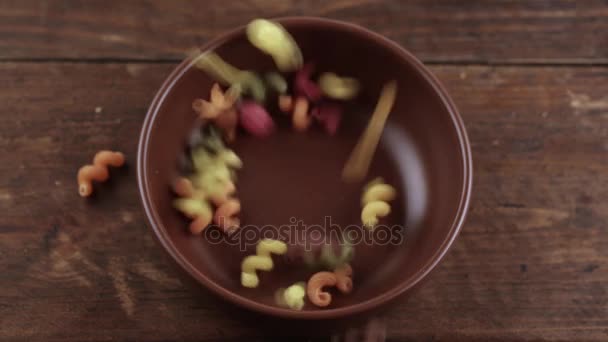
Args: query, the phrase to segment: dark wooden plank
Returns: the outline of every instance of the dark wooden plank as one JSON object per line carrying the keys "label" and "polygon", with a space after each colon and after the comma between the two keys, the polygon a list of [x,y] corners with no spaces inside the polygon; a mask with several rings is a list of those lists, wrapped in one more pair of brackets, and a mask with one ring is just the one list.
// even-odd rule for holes
{"label": "dark wooden plank", "polygon": [[165,59],[181,58],[185,50],[208,40],[229,29],[244,24],[253,18],[299,15],[321,16],[349,21],[365,26],[395,40],[426,61],[445,62],[516,63],[608,63],[608,3],[604,0],[509,1],[393,0],[348,0],[332,1],[312,0],[236,1],[214,0],[183,3],[159,0],[143,1],[99,0],[95,1],[3,0],[0,4],[0,59],[94,58]]}
{"label": "dark wooden plank", "polygon": [[[225,310],[211,294],[193,292],[181,286],[145,224],[138,197],[133,165],[138,134],[147,105],[172,66],[155,64],[1,63],[0,68],[0,98],[4,115],[0,116],[0,224],[0,340],[21,341],[115,340],[182,341],[260,338],[260,332]],[[608,179],[608,68],[433,67],[459,105],[471,137],[475,162],[474,199],[467,224],[448,256],[424,287],[408,301],[403,300],[386,317],[391,340],[515,339],[608,340],[608,234]],[[113,186],[105,188],[93,202],[79,199],[74,178],[77,168],[97,150],[109,147],[126,152],[130,166],[114,175]]]}

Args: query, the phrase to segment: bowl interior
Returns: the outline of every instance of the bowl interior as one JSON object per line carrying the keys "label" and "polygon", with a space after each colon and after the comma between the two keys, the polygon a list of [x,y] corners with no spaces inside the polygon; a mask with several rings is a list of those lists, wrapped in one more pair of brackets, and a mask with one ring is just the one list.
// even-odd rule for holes
{"label": "bowl interior", "polygon": [[[151,108],[142,133],[139,161],[142,196],[150,221],[163,245],[182,267],[198,280],[214,291],[235,302],[264,312],[288,316],[328,317],[375,306],[414,285],[435,265],[457,233],[468,201],[470,170],[468,148],[462,126],[453,108],[432,77],[415,59],[395,45],[361,28],[324,20],[293,19],[282,21],[302,49],[304,60],[315,63],[317,72],[330,71],[354,77],[361,81],[363,92],[357,100],[348,104],[339,133],[330,138],[318,126],[303,134],[291,131],[288,117],[273,111],[280,130],[268,139],[257,139],[241,133],[232,147],[243,159],[244,167],[238,174],[237,189],[242,205],[241,221],[244,228],[238,236],[226,241],[217,229],[208,229],[204,237],[190,235],[187,231],[187,221],[171,207],[173,196],[169,189],[170,182],[177,173],[176,163],[196,119],[190,105],[195,98],[207,98],[213,81],[203,72],[189,66],[188,60],[179,66],[162,88]],[[382,222],[389,226],[372,234],[351,235],[356,241],[354,261],[354,291],[348,295],[335,294],[330,307],[322,310],[308,304],[301,313],[275,307],[273,296],[276,289],[308,278],[313,272],[305,267],[299,257],[306,246],[316,251],[330,224],[338,231],[353,225],[360,225],[360,197],[363,184],[346,184],[340,180],[341,170],[373,110],[383,83],[393,79],[398,81],[398,97],[376,154],[367,181],[380,176],[398,189],[399,196],[392,204],[392,213]],[[289,257],[275,257],[275,269],[271,272],[260,272],[261,283],[258,289],[246,289],[240,286],[240,263],[245,256],[254,253],[256,241],[260,238],[260,228],[268,238],[287,233],[291,239]],[[237,30],[211,43],[221,57],[240,68],[266,72],[274,69],[273,61],[249,44],[242,30]],[[298,230],[299,240],[292,234]],[[269,103],[277,100],[271,96]]]}

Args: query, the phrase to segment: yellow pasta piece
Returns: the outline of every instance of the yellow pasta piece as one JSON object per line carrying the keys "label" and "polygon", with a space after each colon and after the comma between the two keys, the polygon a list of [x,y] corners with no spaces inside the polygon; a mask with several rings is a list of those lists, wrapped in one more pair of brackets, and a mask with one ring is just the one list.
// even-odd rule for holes
{"label": "yellow pasta piece", "polygon": [[[233,181],[235,177],[234,168],[242,168],[242,161],[231,149],[223,148],[213,153],[208,152],[203,146],[192,150],[193,165],[196,172],[189,179],[183,177],[176,179],[172,185],[173,191],[180,197],[174,201],[174,207],[193,220],[190,226],[191,233],[197,234],[203,231],[215,218],[225,231],[231,231],[239,227],[239,220],[235,216],[240,210],[240,202],[230,197],[236,189]],[[208,201],[213,202],[218,208],[214,214]]]}
{"label": "yellow pasta piece", "polygon": [[242,161],[234,151],[226,148],[216,153],[218,154],[213,154],[209,152],[204,148],[197,148],[191,152],[194,168],[198,171],[212,171],[219,172],[226,175],[229,175],[229,168],[241,169],[243,165]]}
{"label": "yellow pasta piece", "polygon": [[284,71],[293,71],[299,68],[302,64],[302,55],[300,49],[291,36],[281,25],[275,22],[263,19],[255,19],[248,24],[246,31],[249,41],[256,47],[273,58],[279,70]]}
{"label": "yellow pasta piece", "polygon": [[275,293],[275,299],[276,303],[280,306],[287,307],[296,310],[301,310],[304,305],[304,299],[306,295],[306,282],[298,282],[286,288],[279,288]]}
{"label": "yellow pasta piece", "polygon": [[268,239],[263,239],[257,244],[256,251],[257,255],[262,256],[270,257],[270,253],[281,255],[285,254],[287,251],[287,245],[283,242],[278,240]]}
{"label": "yellow pasta piece", "polygon": [[191,178],[192,183],[211,197],[222,196],[227,193],[231,193],[233,185],[236,175],[232,169],[242,168],[242,161],[231,149],[224,149],[213,154],[203,148],[199,148],[192,151],[192,158],[194,167],[197,172]]}
{"label": "yellow pasta piece", "polygon": [[219,159],[224,162],[227,166],[238,169],[242,168],[243,164],[242,161],[235,152],[229,149],[225,149],[218,152],[218,159]]}
{"label": "yellow pasta piece", "polygon": [[378,217],[385,217],[390,213],[391,209],[388,203],[381,201],[374,201],[366,204],[363,209],[361,215],[361,219],[365,227],[369,229],[373,229],[377,225],[379,221]]}
{"label": "yellow pasta piece", "polygon": [[264,271],[268,271],[272,270],[273,266],[273,260],[269,257],[254,255],[246,257],[243,261],[242,264],[241,282],[244,287],[253,288],[257,287],[259,283],[259,279],[256,273],[257,270]]}
{"label": "yellow pasta piece", "polygon": [[287,245],[281,241],[269,239],[261,240],[256,247],[256,255],[249,256],[244,259],[241,266],[242,271],[241,274],[241,283],[243,287],[254,288],[259,285],[259,279],[256,273],[257,270],[264,271],[271,271],[274,265],[270,254],[285,254],[287,251]]}
{"label": "yellow pasta piece", "polygon": [[241,71],[237,68],[224,61],[220,56],[213,52],[209,52],[203,53],[199,50],[195,50],[192,57],[195,62],[195,66],[209,74],[215,79],[225,85],[230,85],[238,82],[238,78]]}
{"label": "yellow pasta piece", "polygon": [[372,230],[379,222],[378,218],[386,216],[390,213],[391,209],[389,204],[387,202],[392,201],[396,196],[396,191],[394,187],[386,183],[380,178],[376,178],[365,186],[361,200],[361,202],[363,209],[361,215],[361,219],[365,227]]}
{"label": "yellow pasta piece", "polygon": [[356,97],[359,92],[360,87],[359,83],[356,79],[347,77],[341,77],[333,73],[323,73],[319,78],[319,86],[322,92],[328,97],[335,99],[344,100],[348,100]]}
{"label": "yellow pasta piece", "polygon": [[362,197],[361,201],[362,205],[374,201],[381,201],[385,202],[392,201],[396,196],[396,192],[395,188],[390,185],[382,183],[374,184],[375,185],[368,186]]}
{"label": "yellow pasta piece", "polygon": [[211,209],[208,203],[202,200],[190,198],[179,198],[174,201],[174,206],[186,216],[190,218],[194,218],[198,216],[210,214],[211,213]]}

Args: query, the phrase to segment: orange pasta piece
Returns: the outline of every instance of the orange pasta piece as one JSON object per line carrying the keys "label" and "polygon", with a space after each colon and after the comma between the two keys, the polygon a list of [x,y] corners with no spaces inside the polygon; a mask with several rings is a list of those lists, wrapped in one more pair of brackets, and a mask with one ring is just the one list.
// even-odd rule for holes
{"label": "orange pasta piece", "polygon": [[332,297],[330,293],[322,289],[325,287],[337,287],[340,292],[345,293],[350,293],[353,287],[352,278],[352,267],[348,264],[344,264],[332,272],[323,271],[315,274],[310,278],[307,284],[307,295],[310,301],[315,305],[321,307],[326,307],[331,303]]}
{"label": "orange pasta piece", "polygon": [[307,283],[307,295],[310,301],[315,305],[321,307],[326,307],[331,303],[332,297],[330,293],[322,289],[325,287],[334,287],[337,283],[337,278],[335,274],[330,272],[323,271],[315,274],[311,277]]}
{"label": "orange pasta piece", "polygon": [[293,124],[295,130],[301,132],[306,131],[311,124],[312,120],[309,114],[308,115],[309,104],[308,100],[304,97],[298,97],[295,102],[294,107],[292,120]]}
{"label": "orange pasta piece", "polygon": [[79,194],[83,197],[87,197],[91,195],[93,191],[93,181],[101,182],[106,181],[109,177],[109,173],[108,166],[119,167],[123,165],[125,161],[124,153],[104,150],[97,152],[93,160],[93,164],[82,166],[79,170],[77,176],[77,180],[79,188]]}
{"label": "orange pasta piece", "polygon": [[212,86],[210,93],[210,102],[202,99],[195,99],[192,104],[193,109],[201,118],[211,120],[216,124],[218,128],[222,129],[228,141],[234,141],[236,134],[236,129],[238,122],[238,115],[234,105],[240,95],[240,90],[236,88],[232,87],[225,92],[227,93],[222,92],[220,87],[217,83]]}
{"label": "orange pasta piece", "polygon": [[350,293],[353,287],[352,278],[353,273],[352,268],[349,264],[344,264],[337,268],[334,272],[335,276],[336,274],[337,282],[336,287],[343,293]]}
{"label": "orange pasta piece", "polygon": [[192,183],[189,179],[184,177],[179,177],[181,178],[176,179],[173,184],[172,187],[173,191],[178,195],[182,197],[192,197],[195,191]]}
{"label": "orange pasta piece", "polygon": [[240,212],[241,206],[240,201],[235,199],[229,199],[216,209],[214,219],[215,223],[219,225],[225,232],[229,232],[239,227],[240,223],[240,220],[234,216]]}
{"label": "orange pasta piece", "polygon": [[211,223],[212,219],[212,215],[210,214],[208,215],[201,215],[191,222],[189,228],[192,234],[199,234]]}
{"label": "orange pasta piece", "polygon": [[278,105],[280,110],[286,113],[292,111],[293,109],[293,99],[291,96],[287,95],[280,95],[278,98]]}

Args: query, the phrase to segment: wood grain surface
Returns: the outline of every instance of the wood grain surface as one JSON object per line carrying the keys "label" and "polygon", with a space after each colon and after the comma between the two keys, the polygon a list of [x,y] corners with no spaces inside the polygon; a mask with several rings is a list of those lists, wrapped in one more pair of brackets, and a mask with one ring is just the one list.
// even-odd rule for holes
{"label": "wood grain surface", "polygon": [[[0,256],[0,341],[268,341],[253,322],[244,321],[233,309],[207,292],[188,289],[177,277],[144,221],[135,178],[135,157],[138,134],[151,99],[184,50],[257,16],[318,15],[354,21],[395,39],[427,62],[449,91],[460,110],[469,133],[474,157],[474,196],[466,225],[443,262],[414,296],[397,304],[385,315],[388,341],[521,340],[608,341],[608,68],[608,3],[604,1],[294,1],[212,1],[203,2],[121,1],[0,1]],[[89,201],[78,198],[75,171],[102,147],[125,151],[129,167],[112,174],[112,180]]]}
{"label": "wood grain surface", "polygon": [[[257,331],[224,314],[220,302],[207,293],[197,294],[181,286],[145,224],[138,197],[133,166],[139,128],[154,91],[174,66],[146,64],[1,63],[0,70],[1,85],[0,102],[4,104],[1,135],[0,167],[4,176],[0,181],[0,274],[2,286],[0,293],[0,340],[51,341],[116,339],[162,341],[234,339],[257,336]],[[448,256],[419,293],[387,314],[389,338],[402,339],[502,338],[523,339],[547,338],[603,340],[608,338],[608,296],[605,285],[608,280],[608,237],[604,231],[608,223],[608,87],[608,68],[443,66],[431,68],[447,87],[460,108],[472,141],[475,169],[474,197],[466,226]],[[126,171],[114,173],[111,185],[102,189],[93,201],[81,201],[74,180],[75,170],[97,150],[109,146],[127,153],[129,165]]]}
{"label": "wood grain surface", "polygon": [[376,31],[400,43],[425,61],[432,62],[519,63],[608,63],[608,1],[599,0],[503,1],[471,0],[462,1],[446,0],[332,0],[246,0],[236,1],[216,0],[194,1],[119,1],[96,0],[64,1],[2,0],[0,15],[0,58],[7,60],[56,58],[79,59],[134,59],[149,60],[166,59],[173,60],[182,58],[184,51],[256,17],[275,17],[299,15],[321,16],[354,22]]}

